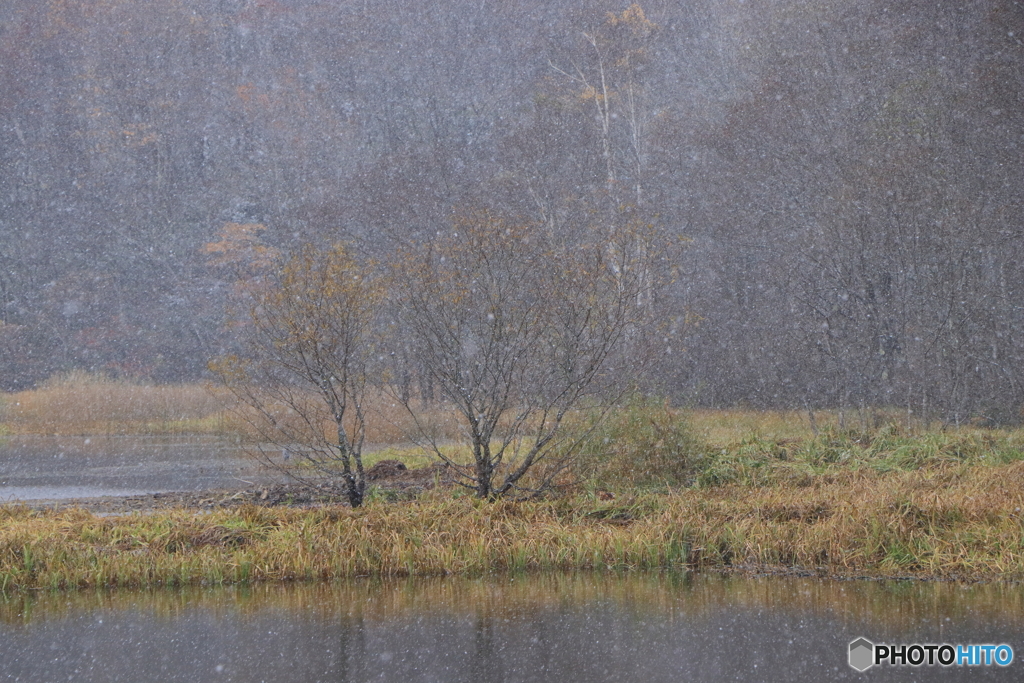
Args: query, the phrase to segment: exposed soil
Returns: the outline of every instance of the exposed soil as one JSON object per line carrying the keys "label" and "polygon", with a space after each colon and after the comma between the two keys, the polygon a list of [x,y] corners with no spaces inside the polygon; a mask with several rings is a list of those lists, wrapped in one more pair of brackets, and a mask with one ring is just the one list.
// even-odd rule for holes
{"label": "exposed soil", "polygon": [[[26,501],[27,506],[34,509],[84,509],[94,513],[117,514],[152,511],[173,508],[183,508],[203,511],[237,507],[245,505],[301,507],[306,508],[327,505],[347,504],[348,500],[342,482],[297,482],[242,488],[178,492],[169,492],[119,497],[101,497],[50,501],[42,500]],[[422,492],[437,486],[452,486],[453,480],[452,473],[443,465],[434,465],[426,468],[408,469],[399,461],[383,460],[367,470],[368,494],[374,487],[377,494],[394,501],[411,498]]]}

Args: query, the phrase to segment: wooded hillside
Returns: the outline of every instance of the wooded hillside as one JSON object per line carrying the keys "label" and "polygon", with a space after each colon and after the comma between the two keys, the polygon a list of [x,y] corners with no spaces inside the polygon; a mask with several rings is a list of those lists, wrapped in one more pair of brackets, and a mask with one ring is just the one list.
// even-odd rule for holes
{"label": "wooded hillside", "polygon": [[449,229],[457,212],[485,210],[559,227],[583,224],[604,210],[628,211],[686,241],[670,299],[660,302],[665,346],[654,376],[663,391],[703,403],[763,406],[894,406],[953,419],[1015,420],[1024,401],[1024,243],[1021,189],[1024,185],[1024,8],[1009,0],[887,2],[883,0],[699,0],[636,5],[601,1],[265,0],[3,0],[0,23],[0,389],[23,388],[55,372],[79,368],[164,381],[202,377],[207,360],[233,344],[224,311],[232,275],[204,250],[228,223],[264,225],[263,243],[287,253],[304,244],[359,238],[367,251],[388,249],[393,240]]}

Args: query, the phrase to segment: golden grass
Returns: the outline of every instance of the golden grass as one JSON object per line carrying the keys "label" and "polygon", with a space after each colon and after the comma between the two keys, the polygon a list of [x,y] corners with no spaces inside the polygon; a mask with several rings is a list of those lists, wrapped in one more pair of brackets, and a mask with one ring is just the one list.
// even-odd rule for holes
{"label": "golden grass", "polygon": [[[754,435],[773,440],[812,438],[813,434],[807,411],[760,411],[737,409],[697,409],[688,412],[689,420],[692,430],[710,444],[721,447],[726,447]],[[835,424],[836,418],[833,414],[815,413],[815,420],[821,426]]]}
{"label": "golden grass", "polygon": [[810,486],[778,484],[772,487],[728,486],[606,501],[581,496],[550,501],[489,503],[440,491],[406,503],[373,502],[357,510],[341,507],[306,510],[249,507],[200,515],[185,511],[101,518],[80,511],[34,512],[18,507],[0,508],[0,589],[57,588],[221,583],[372,576],[469,574],[509,570],[756,566],[795,568],[827,575],[915,576],[960,579],[1024,579],[1024,462],[1001,466],[949,466],[910,472],[849,471],[819,478]]}
{"label": "golden grass", "polygon": [[[237,404],[231,393],[221,386],[200,383],[169,385],[157,385],[115,380],[99,375],[80,372],[74,372],[52,378],[36,389],[0,395],[0,433],[62,435],[129,434],[229,434],[254,435],[247,419],[252,417],[248,408]],[[406,444],[416,432],[416,425],[403,407],[383,393],[376,393],[367,399],[368,421],[366,439],[369,444]],[[439,440],[451,440],[459,435],[458,419],[449,409],[424,409],[419,412]],[[325,430],[334,428],[325,423]]]}
{"label": "golden grass", "polygon": [[[872,408],[845,411],[829,410],[755,410],[735,408],[730,409],[694,409],[686,412],[688,422],[694,433],[714,447],[728,448],[754,438],[768,441],[787,442],[808,440],[823,432],[833,431],[871,433],[888,425],[897,425],[903,432],[922,433],[940,431],[941,423],[926,423],[910,418],[903,410]],[[949,429],[946,431],[969,431],[976,428],[965,426],[959,429]]]}
{"label": "golden grass", "polygon": [[[406,445],[412,443],[428,443],[431,438],[439,444],[446,445],[465,439],[466,429],[464,416],[453,407],[439,403],[427,404],[417,400],[411,401],[416,418],[393,396],[383,390],[370,388],[362,399],[365,418],[365,443],[373,445]],[[264,407],[285,433],[302,434],[308,429],[307,423],[295,410],[280,402],[275,403],[270,397],[262,397],[266,402]],[[246,433],[255,437],[261,428],[272,431],[265,417],[249,406],[237,401],[232,406],[232,411],[236,416],[236,422],[248,425]],[[310,393],[308,397],[310,411],[307,415],[318,415],[323,424],[324,438],[328,441],[335,439],[336,427],[320,397]],[[346,428],[350,434],[356,433],[354,411],[350,410],[346,418]]]}
{"label": "golden grass", "polygon": [[440,442],[456,440],[463,434],[463,429],[460,415],[450,407],[432,406],[413,403],[419,417],[419,427],[406,408],[393,397],[384,392],[371,390],[366,398],[366,412],[367,418],[366,439],[367,443],[384,444],[404,444],[423,437],[420,427]]}
{"label": "golden grass", "polygon": [[199,384],[171,385],[148,385],[108,379],[101,376],[78,373],[72,373],[48,381],[39,388],[0,396],[0,418],[8,433],[62,435],[109,434],[146,434],[225,433],[234,430],[228,410],[229,398],[223,391]]}
{"label": "golden grass", "polygon": [[[805,412],[699,411],[686,415],[642,401],[619,410],[584,455],[592,458],[589,488],[619,494],[611,501],[581,493],[551,501],[486,503],[448,491],[433,491],[414,501],[387,503],[372,497],[363,509],[333,507],[314,510],[247,508],[198,516],[187,510],[102,519],[84,512],[34,512],[18,507],[0,508],[0,589],[53,588],[249,582],[375,576],[482,574],[497,570],[757,566],[784,567],[825,574],[1024,579],[1024,431],[965,429],[940,432],[892,422],[864,429],[840,429],[837,415],[818,413],[813,430]],[[5,424],[13,431],[48,433],[130,432],[170,424],[194,425],[220,420],[217,430],[240,429],[223,419],[226,398],[198,386],[156,387],[78,378],[6,397]],[[400,459],[412,468],[431,462],[406,441],[412,426],[403,408],[374,397],[367,442],[394,445],[368,451],[367,466],[383,458]],[[458,437],[452,413],[432,415],[439,439]],[[451,451],[458,459],[466,455],[456,443]]]}

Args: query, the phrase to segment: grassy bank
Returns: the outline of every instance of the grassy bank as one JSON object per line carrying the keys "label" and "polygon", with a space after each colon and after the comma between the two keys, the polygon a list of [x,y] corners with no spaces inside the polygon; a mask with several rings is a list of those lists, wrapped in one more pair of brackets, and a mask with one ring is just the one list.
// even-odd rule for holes
{"label": "grassy bank", "polygon": [[[372,494],[365,508],[328,507],[311,510],[253,507],[199,514],[186,510],[101,518],[82,511],[33,511],[17,507],[0,508],[0,589],[199,584],[375,576],[474,574],[510,570],[753,566],[844,576],[906,576],[953,579],[1024,579],[1024,431],[980,429],[943,430],[886,419],[841,420],[839,416],[741,411],[680,412],[657,403],[639,401],[623,406],[581,447],[580,465],[565,478],[560,495],[537,501],[484,503],[449,490],[430,490],[416,499],[393,502]],[[398,446],[367,458],[400,457],[417,466],[423,456]]]}
{"label": "grassy bank", "polygon": [[101,519],[84,512],[36,512],[10,507],[0,510],[0,586],[4,589],[133,586],[402,575],[477,574],[498,570],[759,566],[799,569],[827,575],[909,576],[957,579],[1024,579],[1024,463],[994,466],[953,465],[913,471],[876,472],[871,468],[767,486],[727,485],[603,501],[584,494],[550,501],[486,503],[440,491],[404,504],[373,502],[359,510],[340,507],[305,510],[251,507],[199,516],[185,511]]}

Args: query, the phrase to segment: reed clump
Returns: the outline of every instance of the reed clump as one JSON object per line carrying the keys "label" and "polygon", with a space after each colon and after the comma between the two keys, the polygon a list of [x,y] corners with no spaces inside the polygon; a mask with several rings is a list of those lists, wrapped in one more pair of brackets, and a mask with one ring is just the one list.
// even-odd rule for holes
{"label": "reed clump", "polygon": [[612,412],[579,444],[576,473],[591,489],[608,491],[661,490],[690,484],[705,465],[709,452],[708,444],[695,433],[686,414],[663,401],[637,396],[633,396]]}

